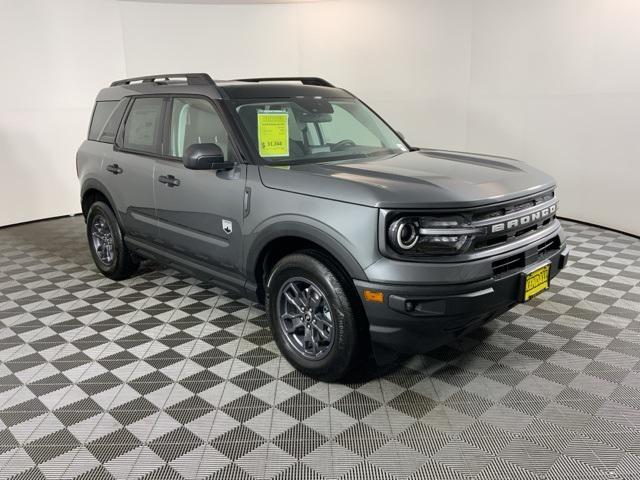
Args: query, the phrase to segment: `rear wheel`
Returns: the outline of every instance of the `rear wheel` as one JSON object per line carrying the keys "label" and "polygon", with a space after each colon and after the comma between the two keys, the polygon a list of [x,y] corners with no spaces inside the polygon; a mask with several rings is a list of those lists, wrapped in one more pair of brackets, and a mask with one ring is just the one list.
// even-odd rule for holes
{"label": "rear wheel", "polygon": [[364,340],[359,333],[357,311],[352,302],[343,283],[330,267],[319,259],[305,253],[297,253],[286,256],[275,265],[268,278],[266,289],[266,309],[269,315],[271,328],[278,347],[289,362],[300,371],[320,380],[333,381],[343,378],[361,359],[361,348]]}
{"label": "rear wheel", "polygon": [[91,205],[87,214],[87,235],[89,246],[94,262],[103,275],[115,280],[120,280],[130,277],[138,267],[138,262],[133,259],[123,240],[121,229],[111,208],[103,202],[97,201]]}

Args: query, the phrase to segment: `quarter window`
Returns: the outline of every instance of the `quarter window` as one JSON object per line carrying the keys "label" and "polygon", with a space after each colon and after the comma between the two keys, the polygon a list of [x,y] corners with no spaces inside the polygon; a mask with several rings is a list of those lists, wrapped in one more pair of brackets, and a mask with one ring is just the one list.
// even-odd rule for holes
{"label": "quarter window", "polygon": [[174,157],[181,158],[188,147],[194,144],[209,143],[217,144],[221,149],[225,157],[228,158],[228,152],[229,138],[226,130],[216,110],[209,101],[199,98],[174,98],[172,103],[169,154]]}
{"label": "quarter window", "polygon": [[98,101],[95,106],[90,126],[88,137],[89,140],[98,140],[99,136],[109,117],[116,107],[118,103],[117,101]]}
{"label": "quarter window", "polygon": [[123,144],[124,148],[137,151],[153,153],[159,153],[158,145],[162,126],[163,98],[155,97],[148,98],[136,98],[125,123]]}
{"label": "quarter window", "polygon": [[129,99],[127,98],[121,100],[111,114],[99,136],[98,141],[108,143],[113,143],[115,139],[119,126],[128,104]]}

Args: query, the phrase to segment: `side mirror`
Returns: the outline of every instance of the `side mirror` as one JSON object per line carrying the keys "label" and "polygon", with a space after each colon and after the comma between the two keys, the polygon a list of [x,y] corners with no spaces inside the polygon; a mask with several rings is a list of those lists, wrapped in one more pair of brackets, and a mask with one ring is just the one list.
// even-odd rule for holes
{"label": "side mirror", "polygon": [[404,134],[400,131],[396,130],[395,132],[401,139],[406,141]]}
{"label": "side mirror", "polygon": [[186,150],[183,157],[183,163],[186,168],[194,170],[221,170],[233,168],[235,162],[229,162],[225,161],[223,152],[217,144],[211,143],[203,143],[201,144],[191,144]]}

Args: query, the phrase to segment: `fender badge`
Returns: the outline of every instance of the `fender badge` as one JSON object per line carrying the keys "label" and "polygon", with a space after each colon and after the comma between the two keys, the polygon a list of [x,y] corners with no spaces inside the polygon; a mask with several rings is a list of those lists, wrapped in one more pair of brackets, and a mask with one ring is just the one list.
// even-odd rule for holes
{"label": "fender badge", "polygon": [[223,219],[222,222],[222,228],[225,233],[229,235],[232,233],[232,222],[229,220]]}

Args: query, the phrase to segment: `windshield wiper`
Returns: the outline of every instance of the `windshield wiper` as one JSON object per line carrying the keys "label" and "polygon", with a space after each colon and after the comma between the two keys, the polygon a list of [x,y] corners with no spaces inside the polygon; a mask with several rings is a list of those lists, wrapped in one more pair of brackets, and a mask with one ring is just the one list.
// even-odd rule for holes
{"label": "windshield wiper", "polygon": [[372,157],[390,154],[399,154],[403,152],[398,150],[389,148],[390,149],[382,149],[371,152],[364,154],[368,157]]}
{"label": "windshield wiper", "polygon": [[269,162],[269,166],[279,166],[294,165],[314,163],[318,163],[335,161],[356,158],[366,158],[368,155],[364,153],[353,153],[349,154],[335,156],[317,157],[305,157],[287,161],[277,162]]}
{"label": "windshield wiper", "polygon": [[279,166],[296,165],[328,162],[353,159],[371,158],[380,156],[393,154],[398,155],[404,152],[389,148],[387,149],[381,149],[370,152],[357,152],[345,153],[341,155],[317,157],[307,157],[299,158],[287,161],[273,162],[268,163],[271,166]]}

